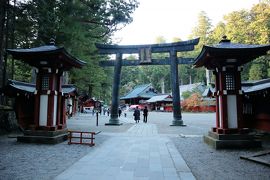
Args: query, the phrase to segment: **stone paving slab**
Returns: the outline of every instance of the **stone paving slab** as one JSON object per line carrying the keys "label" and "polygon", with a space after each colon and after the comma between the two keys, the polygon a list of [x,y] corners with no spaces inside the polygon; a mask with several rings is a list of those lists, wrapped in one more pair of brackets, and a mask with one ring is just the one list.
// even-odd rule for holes
{"label": "stone paving slab", "polygon": [[160,136],[157,132],[157,128],[155,124],[148,124],[140,123],[134,125],[125,133],[118,134],[110,132],[111,138],[98,147],[92,152],[90,152],[61,174],[55,178],[56,180],[91,179],[100,180],[104,179],[117,180],[135,180],[139,179],[154,180],[190,179],[189,180],[195,179],[185,162],[171,141],[166,136]]}

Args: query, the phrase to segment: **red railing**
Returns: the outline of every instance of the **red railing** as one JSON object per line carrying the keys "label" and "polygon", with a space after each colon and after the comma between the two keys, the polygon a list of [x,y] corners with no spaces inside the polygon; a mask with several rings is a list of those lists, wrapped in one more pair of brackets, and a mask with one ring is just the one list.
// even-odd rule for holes
{"label": "red railing", "polygon": [[[84,144],[88,145],[93,146],[95,145],[94,140],[95,139],[94,135],[96,135],[100,133],[102,131],[94,132],[79,131],[75,131],[69,130],[68,133],[68,139],[69,139],[68,143],[69,145],[72,144]],[[76,141],[77,138],[80,141]],[[71,139],[75,140],[75,141],[71,141],[73,140]]]}

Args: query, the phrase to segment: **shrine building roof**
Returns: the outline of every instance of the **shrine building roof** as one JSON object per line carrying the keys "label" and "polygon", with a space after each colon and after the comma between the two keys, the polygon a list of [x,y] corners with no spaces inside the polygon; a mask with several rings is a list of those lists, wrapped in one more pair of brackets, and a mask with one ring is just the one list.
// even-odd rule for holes
{"label": "shrine building roof", "polygon": [[154,96],[157,95],[157,94],[151,84],[146,84],[142,85],[135,86],[133,90],[128,93],[124,96],[120,98],[121,100],[137,98],[147,98],[149,99]]}
{"label": "shrine building roof", "polygon": [[240,66],[253,60],[260,56],[265,55],[268,53],[266,52],[270,50],[270,44],[264,45],[258,45],[242,44],[232,43],[224,37],[224,38],[219,44],[211,46],[204,45],[199,55],[195,60],[194,65],[196,68],[204,66],[208,69],[214,69],[217,67],[221,67],[225,65],[233,64],[239,66]]}
{"label": "shrine building roof", "polygon": [[7,49],[7,53],[11,54],[12,55],[14,59],[20,60],[30,65],[38,68],[41,67],[51,67],[60,68],[64,70],[69,70],[73,67],[78,68],[80,68],[86,64],[85,62],[78,59],[74,57],[67,52],[64,47],[58,47],[54,45],[44,45],[46,46],[35,47],[37,48],[19,49]]}
{"label": "shrine building roof", "polygon": [[162,102],[172,102],[173,100],[172,101],[172,96],[168,94],[163,94],[159,95],[156,95],[152,97],[148,100],[146,101],[147,103]]}
{"label": "shrine building roof", "polygon": [[[17,94],[34,94],[34,93],[36,89],[36,84],[28,83],[9,79],[6,86],[4,88],[0,89],[0,92],[5,94],[10,97],[17,96]],[[64,84],[66,85],[62,85],[62,91],[64,94],[65,95],[77,94],[77,89],[75,85],[69,84]]]}
{"label": "shrine building roof", "polygon": [[263,91],[268,89],[269,91],[270,87],[270,79],[264,79],[255,81],[242,82],[242,89],[244,92],[244,94],[254,93],[258,92],[257,93],[260,91]]}

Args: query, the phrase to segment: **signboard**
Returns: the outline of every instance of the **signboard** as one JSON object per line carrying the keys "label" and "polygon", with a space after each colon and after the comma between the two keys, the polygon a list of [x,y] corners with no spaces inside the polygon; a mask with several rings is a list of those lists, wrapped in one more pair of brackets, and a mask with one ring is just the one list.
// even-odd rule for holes
{"label": "signboard", "polygon": [[149,63],[153,62],[151,60],[151,47],[147,48],[141,48],[139,52],[140,62],[140,64]]}
{"label": "signboard", "polygon": [[96,101],[94,105],[96,111],[100,113],[101,111],[101,102],[97,101]]}

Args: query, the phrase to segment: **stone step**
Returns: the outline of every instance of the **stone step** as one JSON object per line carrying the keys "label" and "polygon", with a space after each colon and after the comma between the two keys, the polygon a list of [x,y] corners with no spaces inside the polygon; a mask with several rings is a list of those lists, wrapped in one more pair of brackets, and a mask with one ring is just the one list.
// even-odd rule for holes
{"label": "stone step", "polygon": [[28,135],[18,136],[17,139],[18,142],[31,143],[49,144],[55,144],[60,143],[67,140],[68,139],[68,135],[69,134],[66,133],[62,134],[54,136],[40,136]]}
{"label": "stone step", "polygon": [[235,149],[252,148],[261,147],[262,145],[261,141],[250,139],[242,140],[244,139],[231,139],[223,140],[214,138],[206,135],[205,137],[204,135],[204,142],[215,149]]}
{"label": "stone step", "polygon": [[209,131],[208,133],[208,137],[209,136],[215,139],[220,140],[252,140],[254,139],[254,135],[250,134],[219,134],[215,132]]}

